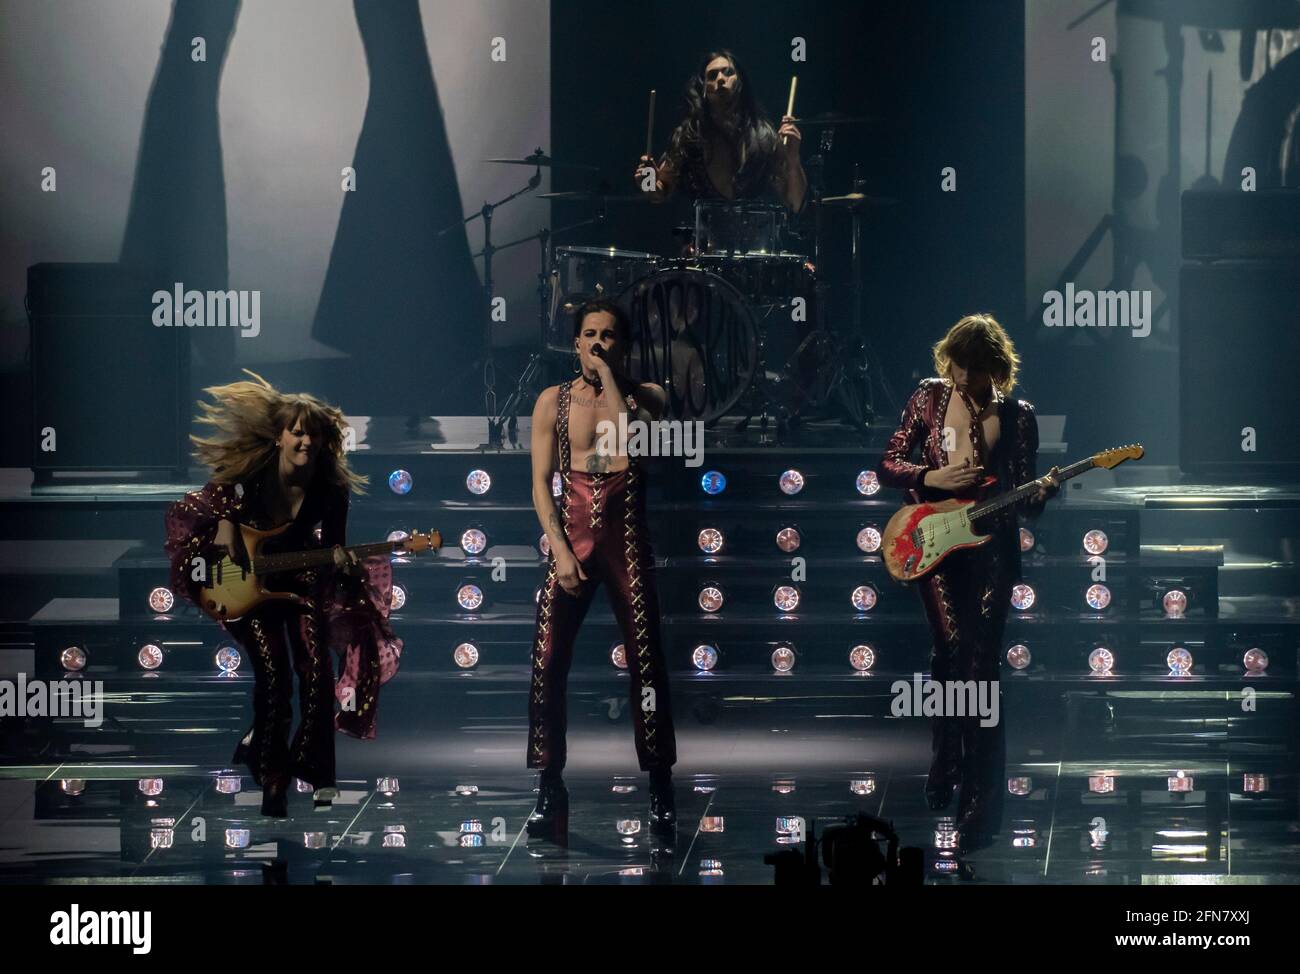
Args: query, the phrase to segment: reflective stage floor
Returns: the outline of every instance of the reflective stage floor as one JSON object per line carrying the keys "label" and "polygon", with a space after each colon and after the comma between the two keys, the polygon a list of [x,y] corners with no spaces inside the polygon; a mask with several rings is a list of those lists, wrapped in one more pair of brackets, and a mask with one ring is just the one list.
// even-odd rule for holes
{"label": "reflective stage floor", "polygon": [[[1294,745],[1294,698],[1286,692],[1247,719],[1231,695],[1204,682],[1145,681],[1107,691],[1058,681],[1004,686],[1008,752],[1004,816],[993,845],[967,855],[954,851],[948,814],[929,811],[922,793],[930,740],[925,718],[894,718],[887,713],[891,676],[811,679],[800,696],[765,694],[759,684],[719,684],[721,711],[679,714],[678,831],[674,840],[658,840],[647,829],[645,776],[636,773],[630,725],[615,682],[576,673],[571,688],[568,843],[529,839],[522,828],[534,801],[534,776],[523,769],[523,670],[472,683],[414,671],[386,687],[378,741],[339,740],[340,796],[330,809],[314,809],[310,792],[292,795],[288,820],[262,818],[259,789],[226,762],[248,713],[246,680],[237,688],[212,678],[164,676],[117,703],[118,714],[99,732],[0,767],[0,882],[594,884],[766,884],[774,879],[764,857],[856,811],[892,821],[903,845],[923,849],[927,882],[1040,884],[1293,883],[1300,881],[1300,809]],[[10,736],[4,754],[19,754],[21,741]],[[454,703],[477,697],[471,711]]]}

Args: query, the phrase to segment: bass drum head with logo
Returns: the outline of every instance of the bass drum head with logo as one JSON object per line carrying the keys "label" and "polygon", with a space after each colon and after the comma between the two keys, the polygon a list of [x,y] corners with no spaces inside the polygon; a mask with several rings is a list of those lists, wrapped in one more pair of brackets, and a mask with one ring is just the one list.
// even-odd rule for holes
{"label": "bass drum head with logo", "polygon": [[658,383],[666,389],[668,400],[666,418],[710,422],[724,415],[752,385],[759,361],[758,334],[751,307],[737,289],[718,276],[699,269],[670,269],[656,272],[630,286],[618,299],[618,304],[628,313],[633,329],[628,371],[634,379]]}

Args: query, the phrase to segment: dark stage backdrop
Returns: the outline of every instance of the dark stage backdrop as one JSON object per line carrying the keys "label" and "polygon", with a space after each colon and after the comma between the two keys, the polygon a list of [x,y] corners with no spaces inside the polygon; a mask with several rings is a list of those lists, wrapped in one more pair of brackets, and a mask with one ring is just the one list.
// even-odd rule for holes
{"label": "dark stage backdrop", "polygon": [[[837,127],[826,171],[827,194],[848,193],[855,163],[861,166],[869,193],[896,198],[900,205],[871,214],[865,232],[865,321],[898,402],[878,405],[880,414],[893,420],[917,378],[930,373],[928,346],[964,313],[980,310],[994,312],[1019,342],[1024,336],[1024,12],[1022,2],[801,3],[699,2],[668,0],[647,6],[582,0],[552,0],[552,143],[556,156],[597,164],[618,193],[633,193],[632,174],[644,143],[648,91],[659,91],[654,143],[658,156],[681,117],[685,83],[705,52],[730,47],[744,63],[774,124],[784,109],[791,73],[799,75],[796,116],[834,111],[870,117],[873,124]],[[670,226],[687,220],[690,211],[680,199],[672,210],[637,205],[609,206],[606,224],[561,238],[570,244],[609,245],[668,254],[675,251]],[[830,218],[824,272],[847,285],[848,217],[839,213]],[[1056,372],[1052,362],[1031,359],[1025,364],[1024,395],[1047,403]],[[589,207],[556,203],[553,222],[558,226],[592,215]],[[956,169],[956,192],[941,192],[943,168]],[[556,189],[584,189],[582,178],[556,176]],[[793,38],[806,40],[807,61],[792,62]],[[816,132],[804,132],[804,165],[817,146]],[[834,314],[849,314],[847,294],[835,293]]]}

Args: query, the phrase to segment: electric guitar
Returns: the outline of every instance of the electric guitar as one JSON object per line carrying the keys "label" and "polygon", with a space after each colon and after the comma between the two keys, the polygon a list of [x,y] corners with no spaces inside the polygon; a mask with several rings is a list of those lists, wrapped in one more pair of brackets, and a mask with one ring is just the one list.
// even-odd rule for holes
{"label": "electric guitar", "polygon": [[[1035,480],[985,501],[956,498],[904,506],[892,516],[884,531],[881,548],[883,560],[890,575],[900,582],[914,581],[930,572],[955,550],[980,546],[992,537],[975,533],[973,522],[1008,507],[1039,490],[1042,482]],[[1130,459],[1142,459],[1144,448],[1137,444],[1111,449],[1081,460],[1059,470],[1056,477],[1058,484],[1094,468],[1111,469]]]}
{"label": "electric guitar", "polygon": [[[199,604],[202,611],[217,622],[235,621],[265,602],[278,599],[303,602],[296,593],[267,591],[262,585],[261,576],[298,571],[312,567],[334,567],[333,547],[288,552],[262,553],[267,544],[290,527],[291,523],[264,532],[244,525],[237,525],[248,557],[248,567],[244,567],[227,555],[209,569],[207,582],[201,588]],[[355,554],[359,559],[378,554],[406,553],[410,554],[439,549],[443,543],[440,533],[434,530],[424,534],[417,532],[403,539],[344,547],[343,551]]]}

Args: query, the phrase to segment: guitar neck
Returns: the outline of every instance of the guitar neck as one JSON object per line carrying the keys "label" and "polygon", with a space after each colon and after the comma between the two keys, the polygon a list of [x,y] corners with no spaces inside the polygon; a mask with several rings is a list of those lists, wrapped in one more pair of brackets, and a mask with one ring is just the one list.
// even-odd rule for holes
{"label": "guitar neck", "polygon": [[[334,563],[333,548],[322,548],[295,552],[287,552],[260,556],[253,560],[253,573],[257,575],[274,574],[330,565]],[[351,546],[343,550],[353,553],[360,559],[378,554],[390,554],[403,543],[399,541],[385,541],[375,543]]]}
{"label": "guitar neck", "polygon": [[[976,506],[968,512],[968,519],[973,520],[991,514],[1011,506],[1024,498],[1035,494],[1039,489],[1039,484],[1034,480],[1015,489]],[[1056,477],[1058,483],[1062,483],[1095,467],[1095,458],[1088,457],[1060,469]]]}

